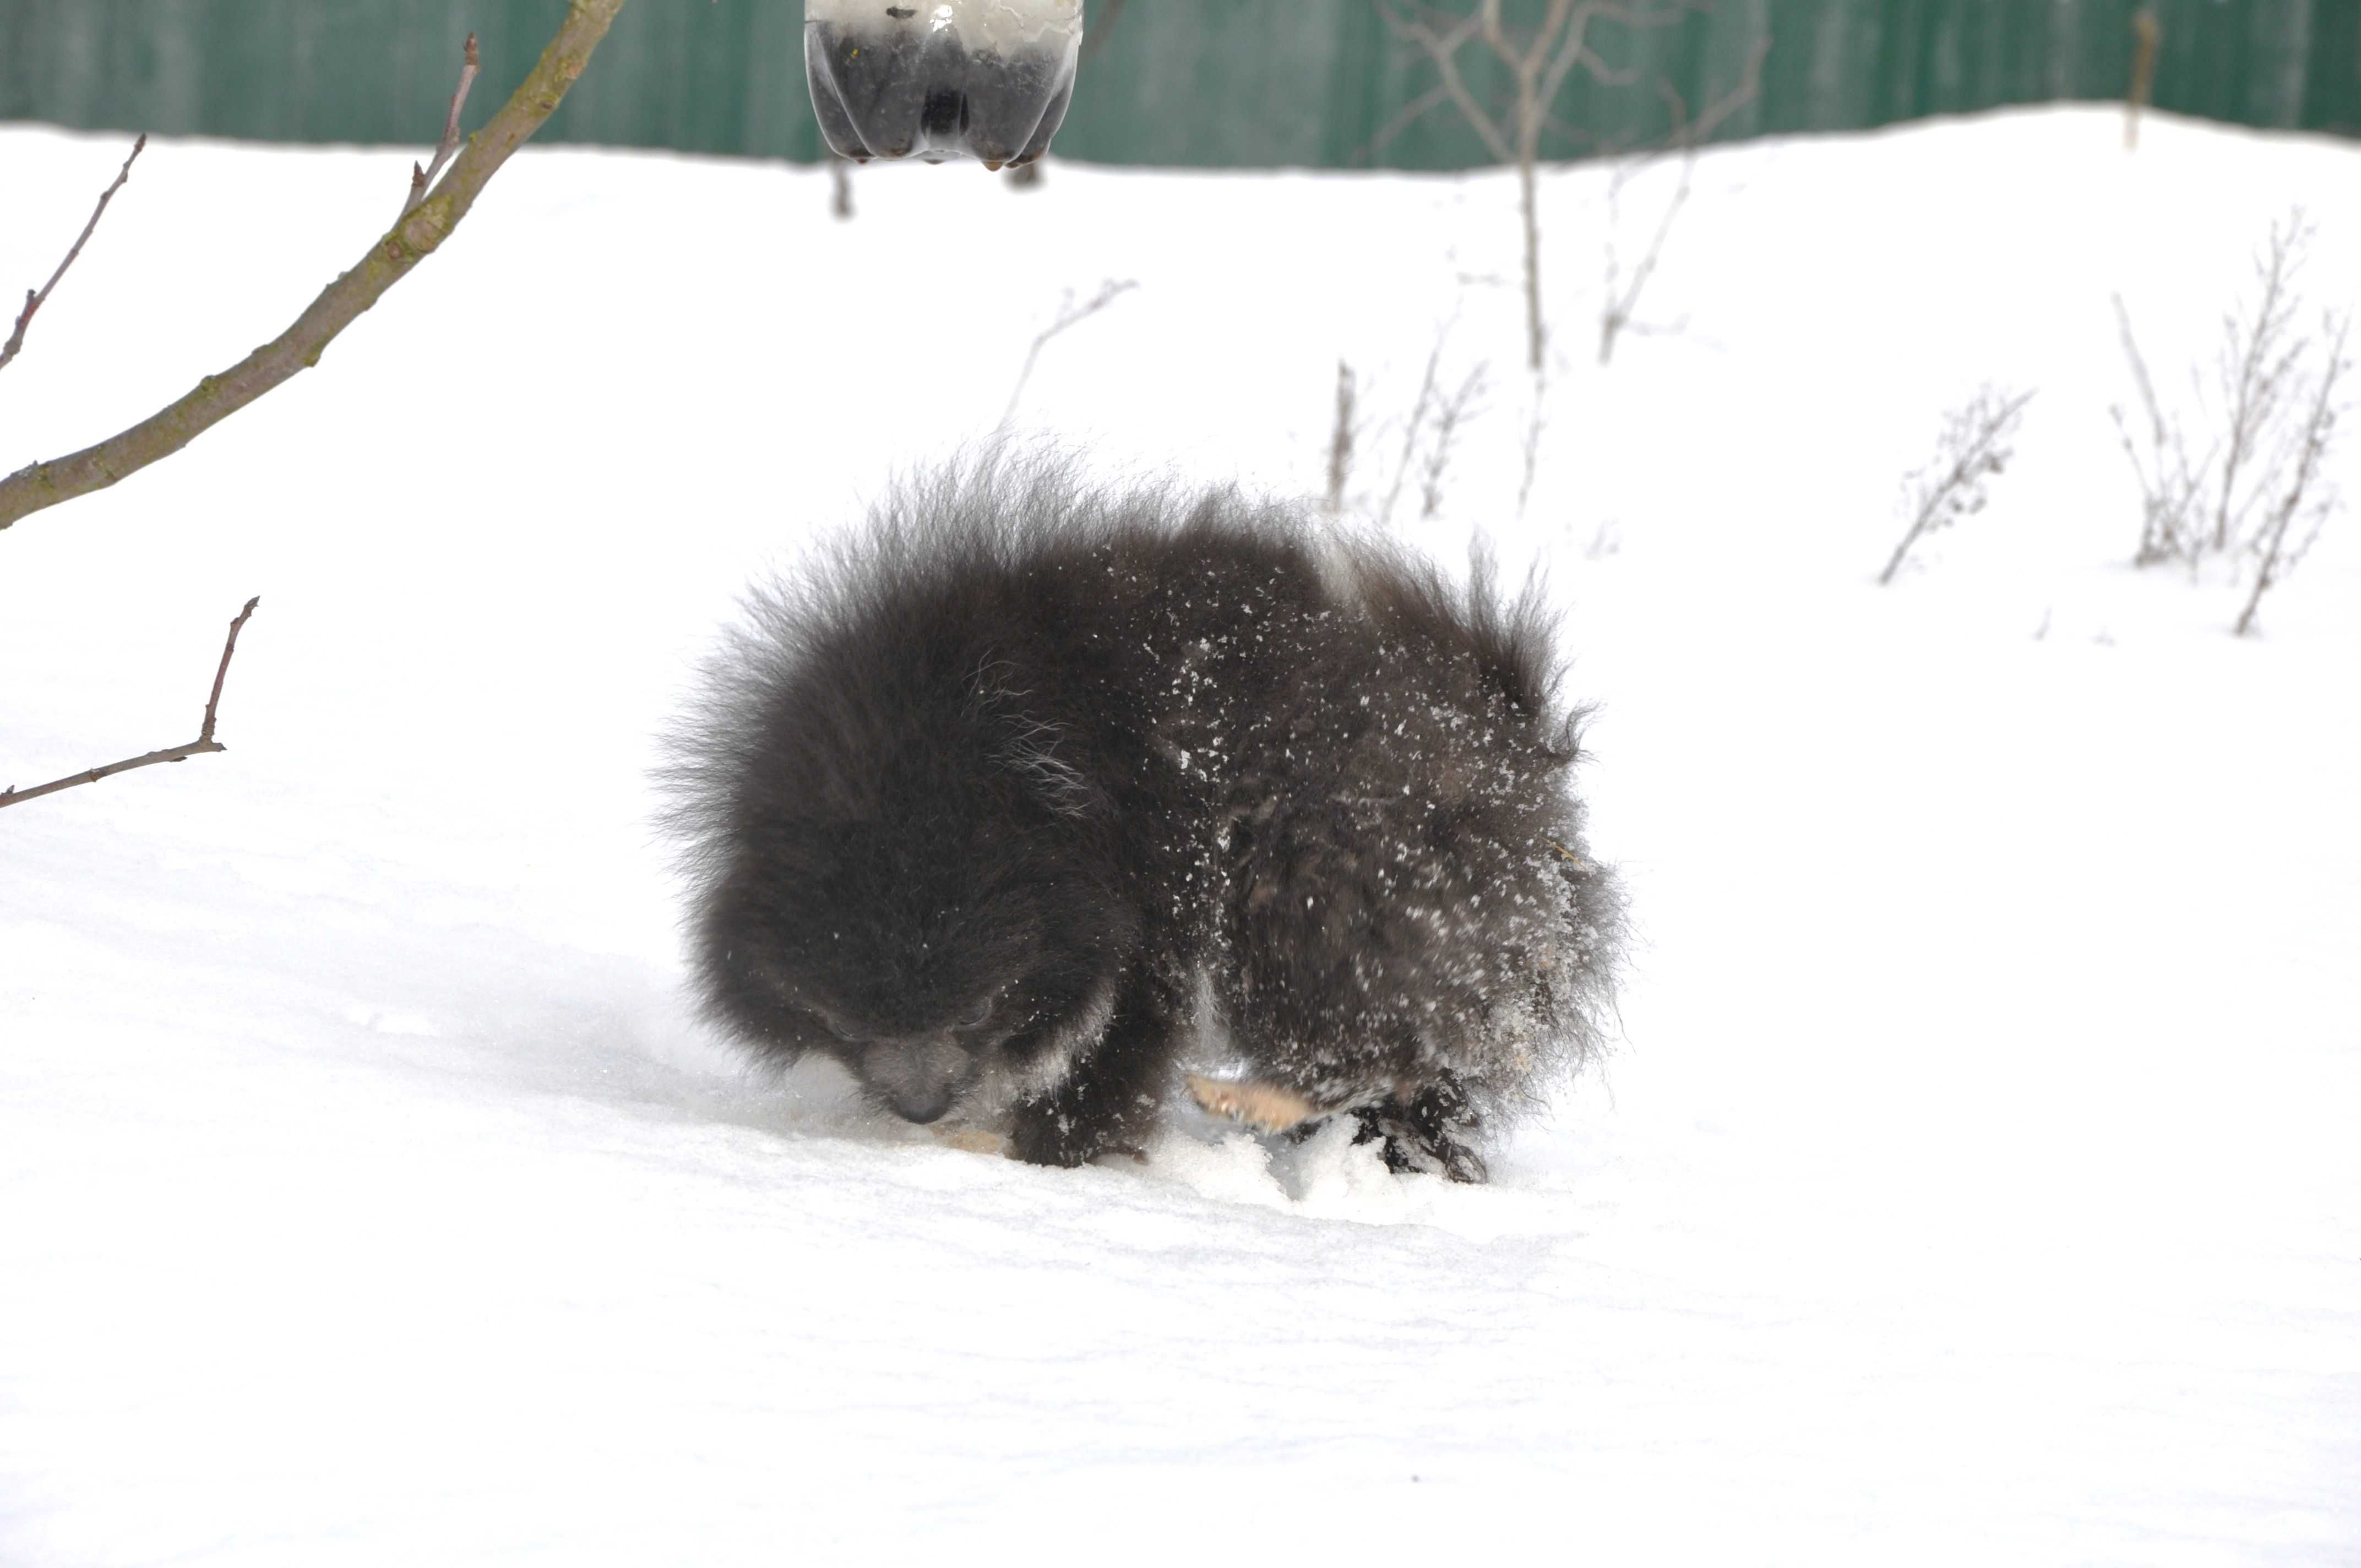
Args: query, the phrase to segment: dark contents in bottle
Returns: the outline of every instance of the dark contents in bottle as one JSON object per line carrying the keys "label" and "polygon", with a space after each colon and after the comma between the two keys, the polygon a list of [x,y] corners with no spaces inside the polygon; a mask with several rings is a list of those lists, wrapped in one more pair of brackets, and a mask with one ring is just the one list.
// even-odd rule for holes
{"label": "dark contents in bottle", "polygon": [[1071,49],[1064,45],[1005,54],[969,51],[954,27],[923,28],[909,25],[886,12],[887,19],[851,26],[818,21],[807,22],[807,62],[817,118],[830,149],[855,161],[917,156],[930,161],[972,155],[992,168],[1032,162],[1045,152],[1071,97]]}

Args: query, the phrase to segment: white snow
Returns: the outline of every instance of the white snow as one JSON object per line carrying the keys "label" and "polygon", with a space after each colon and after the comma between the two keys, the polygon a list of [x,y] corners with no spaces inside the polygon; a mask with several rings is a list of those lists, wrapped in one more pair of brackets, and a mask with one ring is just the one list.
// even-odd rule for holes
{"label": "white snow", "polygon": [[[2361,269],[2361,148],[2152,118],[2130,157],[2110,112],[2062,109],[1711,152],[1639,314],[1682,326],[1592,364],[1607,171],[1549,175],[1544,252],[1557,355],[1540,481],[1521,519],[1521,315],[1510,181],[1051,170],[1030,195],[963,167],[862,171],[855,222],[829,221],[824,172],[578,151],[526,151],[451,242],[299,379],[154,470],[0,534],[0,784],[26,784],[192,736],[228,617],[259,592],[221,708],[225,754],[126,775],[0,814],[0,1562],[12,1564],[906,1562],[912,1548],[1118,1563],[1302,1550],[1333,1561],[2321,1563],[2361,1557],[2361,531],[2346,514],[2238,641],[2235,587],[2129,568],[2138,502],[2106,411],[2129,395],[2108,294],[2122,291],[2164,391],[2180,397],[2271,220],[2300,202],[2320,224],[2308,296],[2349,311]],[[1432,521],[1406,485],[1396,526],[1455,560],[1479,526],[1510,563],[1547,562],[1580,692],[1603,701],[1585,784],[1641,926],[1619,1055],[1497,1156],[1488,1189],[1390,1176],[1333,1132],[1295,1149],[1180,1118],[1145,1164],[1039,1171],[865,1119],[825,1070],[765,1084],[690,1019],[647,775],[659,727],[741,587],[890,482],[988,433],[1062,290],[1141,286],[1048,345],[1018,415],[1101,468],[1323,489],[1337,359],[1363,384],[1356,503],[1381,505],[1436,332],[1444,381],[1490,372]],[[155,144],[0,381],[0,467],[71,449],[139,417],[270,335],[393,214],[412,154]],[[1982,381],[2039,389],[1994,498],[1880,590],[1900,479]],[[118,139],[0,128],[0,288],[43,279],[123,155]],[[1661,169],[1622,192],[1626,265],[1671,184]]]}

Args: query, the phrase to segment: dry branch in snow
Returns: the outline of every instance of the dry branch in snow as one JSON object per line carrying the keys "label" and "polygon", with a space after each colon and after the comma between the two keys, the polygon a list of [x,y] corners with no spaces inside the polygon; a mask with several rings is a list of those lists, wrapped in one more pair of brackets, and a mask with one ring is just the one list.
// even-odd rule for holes
{"label": "dry branch in snow", "polygon": [[2143,499],[2142,532],[2134,564],[2145,566],[2178,557],[2195,559],[2199,540],[2195,517],[2213,459],[2210,450],[2192,463],[2186,429],[2161,403],[2133,330],[2127,308],[2119,294],[2114,300],[2121,341],[2140,400],[2146,423],[2136,431],[2120,403],[2110,408],[2122,446],[2140,484]]}
{"label": "dry branch in snow", "polygon": [[2330,344],[2328,365],[2321,373],[2305,408],[2305,419],[2290,439],[2291,452],[2281,454],[2280,470],[2292,463],[2249,548],[2256,560],[2256,576],[2233,632],[2243,637],[2253,629],[2261,598],[2298,565],[2341,499],[2322,471],[2333,449],[2344,408],[2338,388],[2352,363],[2346,356],[2351,318],[2331,316],[2323,323],[2323,335]]}
{"label": "dry branch in snow", "polygon": [[[2121,443],[2141,487],[2143,513],[2136,565],[2183,561],[2196,576],[2208,558],[2250,559],[2255,575],[2235,630],[2251,631],[2261,598],[2292,571],[2341,499],[2326,470],[2341,417],[2350,315],[2326,313],[2316,341],[2299,324],[2304,306],[2298,286],[2314,228],[2299,208],[2276,223],[2254,257],[2254,295],[2223,316],[2210,379],[2191,372],[2193,414],[2184,421],[2159,399],[2121,298],[2115,301],[2123,345],[2144,417],[2136,423],[2119,404],[2112,410]],[[2314,341],[2326,345],[2326,364],[2314,370]],[[2205,439],[2201,448],[2189,433],[2192,425]]]}
{"label": "dry branch in snow", "polygon": [[91,237],[115,195],[127,181],[133,164],[144,149],[148,137],[141,132],[115,180],[101,194],[88,222],[46,283],[38,291],[27,290],[23,307],[16,317],[10,335],[0,346],[0,367],[4,367],[20,353],[28,325]]}
{"label": "dry branch in snow", "polygon": [[1987,385],[1968,403],[1948,411],[1935,458],[1906,479],[1905,492],[1913,513],[1911,523],[1876,581],[1882,586],[1890,584],[1914,544],[1921,538],[1982,509],[1987,501],[1985,480],[2002,472],[2013,454],[2011,444],[2023,410],[2034,395],[2031,390],[2010,394]]}
{"label": "dry branch in snow", "polygon": [[2255,262],[2258,289],[2251,318],[2225,315],[2216,371],[2228,424],[2224,437],[2223,470],[2209,547],[2217,553],[2226,550],[2256,498],[2239,493],[2238,479],[2257,457],[2266,434],[2290,392],[2305,346],[2294,325],[2299,305],[2291,289],[2314,228],[2298,211],[2273,226],[2266,248]]}
{"label": "dry branch in snow", "polygon": [[240,630],[258,605],[258,596],[249,599],[231,623],[204,710],[198,738],[190,743],[153,751],[104,766],[80,772],[33,788],[0,790],[0,808],[76,786],[92,784],[116,773],[161,762],[178,762],[195,755],[227,750],[214,740],[217,708],[228,668]]}

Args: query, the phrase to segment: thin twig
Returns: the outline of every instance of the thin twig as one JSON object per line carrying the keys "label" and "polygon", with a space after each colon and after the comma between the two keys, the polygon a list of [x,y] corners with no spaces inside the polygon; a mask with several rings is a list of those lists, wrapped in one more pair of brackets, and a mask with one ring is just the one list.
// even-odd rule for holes
{"label": "thin twig", "polygon": [[326,345],[447,239],[502,164],[544,123],[579,76],[626,0],[570,0],[566,18],[533,68],[503,107],[467,143],[430,196],[376,240],[354,266],[328,285],[285,332],[225,372],[203,378],[189,393],[139,423],[81,452],[26,467],[0,480],[0,530],[31,513],[109,486],[185,446],[204,431],[316,363]]}
{"label": "thin twig", "polygon": [[1357,389],[1356,377],[1348,362],[1340,357],[1337,367],[1334,421],[1329,456],[1327,510],[1332,515],[1342,513],[1351,472],[1358,428],[1356,417]]}
{"label": "thin twig", "polygon": [[1455,316],[1440,329],[1425,367],[1420,389],[1405,426],[1402,450],[1379,517],[1381,524],[1390,526],[1393,511],[1415,456],[1417,442],[1435,392],[1437,374],[1444,351],[1456,320]]}
{"label": "thin twig", "polygon": [[460,121],[464,104],[480,67],[477,35],[472,30],[466,38],[463,53],[463,69],[450,105],[443,137],[430,164],[422,170],[414,162],[411,187],[401,213],[406,215],[424,200],[434,181],[461,145]]}
{"label": "thin twig", "polygon": [[1076,307],[1071,288],[1062,293],[1060,311],[1050,325],[1036,335],[1028,350],[1026,360],[999,422],[1004,430],[1010,423],[1044,346],[1054,337],[1107,307],[1117,298],[1138,286],[1135,280],[1104,280],[1097,294],[1087,302]]}
{"label": "thin twig", "polygon": [[2012,393],[1986,385],[1969,404],[1948,413],[1936,461],[1919,472],[1918,499],[1912,523],[1875,582],[1889,585],[1917,539],[1984,507],[1984,477],[2001,472],[2013,455],[2009,443],[2021,412],[2035,395],[2032,390]]}
{"label": "thin twig", "polygon": [[2267,255],[2257,258],[2254,268],[2260,290],[2250,325],[2237,316],[2225,316],[2218,369],[2229,426],[2225,436],[2220,490],[2210,546],[2217,553],[2229,550],[2255,498],[2236,496],[2240,472],[2257,456],[2263,434],[2274,422],[2305,345],[2293,330],[2298,303],[2290,292],[2314,230],[2299,207],[2271,229]]}
{"label": "thin twig", "polygon": [[[2323,323],[2329,342],[2328,361],[2316,386],[2301,429],[2295,434],[2295,472],[2285,482],[2285,491],[2270,510],[2251,548],[2257,557],[2256,579],[2233,631],[2242,637],[2253,629],[2261,598],[2299,564],[2341,500],[2332,485],[2323,495],[2315,490],[2336,444],[2337,427],[2345,410],[2337,391],[2343,378],[2353,367],[2346,356],[2352,318],[2349,314],[2340,319],[2332,314]],[[2297,533],[2298,519],[2308,520],[2309,527]]]}
{"label": "thin twig", "polygon": [[1547,423],[1546,403],[1549,389],[1548,378],[1545,370],[1533,378],[1532,391],[1532,398],[1523,440],[1521,470],[1516,513],[1521,519],[1525,515],[1537,476],[1544,431]]}
{"label": "thin twig", "polygon": [[1671,115],[1672,131],[1664,147],[1677,150],[1681,159],[1678,182],[1627,286],[1620,286],[1620,260],[1614,238],[1619,220],[1618,201],[1622,185],[1653,159],[1646,156],[1617,171],[1609,186],[1609,218],[1606,246],[1606,301],[1600,317],[1599,364],[1609,364],[1617,336],[1627,330],[1644,335],[1654,330],[1632,321],[1640,296],[1655,270],[1674,224],[1691,194],[1698,149],[1725,121],[1759,94],[1761,71],[1772,40],[1758,38],[1737,85],[1691,123],[1684,98],[1669,81],[1660,78],[1657,85]]}
{"label": "thin twig", "polygon": [[1422,518],[1432,519],[1439,511],[1444,492],[1444,477],[1461,428],[1479,411],[1477,401],[1484,390],[1488,367],[1481,363],[1472,368],[1456,391],[1441,400],[1435,415],[1433,438],[1422,477]]}
{"label": "thin twig", "polygon": [[2121,343],[2147,420],[2146,444],[2150,456],[2144,461],[2129,419],[2119,403],[2110,408],[2119,440],[2140,484],[2143,499],[2142,535],[2133,564],[2144,567],[2185,555],[2193,562],[2202,543],[2202,530],[2191,530],[2191,515],[2208,481],[2219,446],[2218,441],[2192,466],[2183,425],[2165,413],[2136,337],[2126,305],[2119,293],[2113,296]]}
{"label": "thin twig", "polygon": [[29,323],[79,255],[92,236],[113,197],[127,181],[132,166],[146,146],[147,137],[144,132],[138,136],[116,177],[100,196],[92,215],[62,261],[41,289],[27,291],[23,308],[16,319],[11,334],[0,348],[0,367],[5,367],[20,351]]}
{"label": "thin twig", "polygon": [[217,707],[239,631],[259,604],[258,596],[250,598],[232,622],[205,707],[199,738],[186,744],[153,751],[111,764],[81,772],[29,789],[0,789],[0,808],[71,787],[90,784],[126,771],[163,762],[178,762],[198,754],[224,751],[228,748],[214,740]]}

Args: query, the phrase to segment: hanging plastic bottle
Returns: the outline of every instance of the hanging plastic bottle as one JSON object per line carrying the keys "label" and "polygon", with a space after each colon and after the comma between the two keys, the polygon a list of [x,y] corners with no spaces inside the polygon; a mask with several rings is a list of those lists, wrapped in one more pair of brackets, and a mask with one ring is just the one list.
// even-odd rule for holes
{"label": "hanging plastic bottle", "polygon": [[1082,0],[806,0],[806,57],[810,90],[819,126],[831,150],[854,161],[916,157],[933,162],[972,155],[992,169],[1029,163],[1045,153],[1071,99],[1082,33]]}

